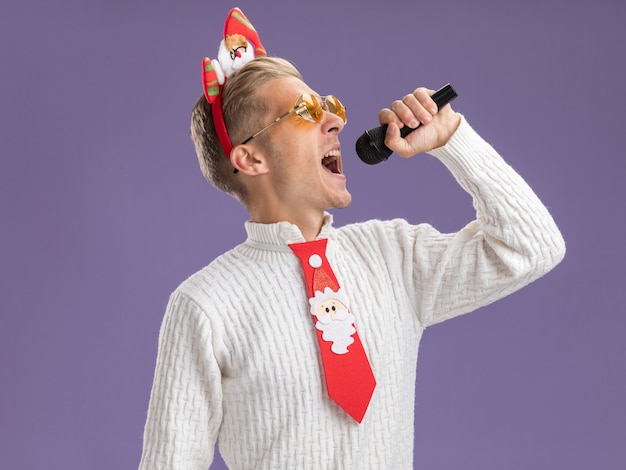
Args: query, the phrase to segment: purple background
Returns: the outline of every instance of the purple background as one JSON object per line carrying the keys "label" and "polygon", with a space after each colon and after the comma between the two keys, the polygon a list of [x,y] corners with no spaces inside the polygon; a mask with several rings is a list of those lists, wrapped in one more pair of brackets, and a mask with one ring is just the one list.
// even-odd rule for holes
{"label": "purple background", "polygon": [[4,469],[124,469],[137,467],[157,348],[157,336],[168,295],[183,279],[244,238],[245,210],[202,180],[188,134],[189,111],[200,93],[200,58],[215,55],[228,8],[239,5],[258,29],[269,53],[293,60],[316,91],[337,94],[349,108],[349,125],[343,132],[344,164],[354,201],[350,208],[334,212],[337,225],[369,218],[405,217],[412,222],[430,222],[443,231],[455,231],[474,216],[470,200],[442,165],[432,158],[394,159],[372,168],[359,162],[352,145],[363,130],[376,124],[378,110],[421,84],[436,88],[451,81],[460,95],[453,105],[526,178],[549,207],[569,244],[563,264],[535,284],[478,312],[429,329],[423,340],[418,368],[415,450],[418,469],[626,469],[625,221],[626,167],[622,142],[625,107],[625,3],[620,1],[446,1],[434,2],[321,0],[305,2],[239,0],[238,4],[204,1],[67,1],[21,0],[0,6],[0,297],[0,459]]}

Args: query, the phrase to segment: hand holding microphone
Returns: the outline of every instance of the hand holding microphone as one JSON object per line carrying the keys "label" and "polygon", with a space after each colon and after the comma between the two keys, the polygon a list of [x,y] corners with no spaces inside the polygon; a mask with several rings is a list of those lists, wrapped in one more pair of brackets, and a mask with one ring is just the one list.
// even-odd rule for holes
{"label": "hand holding microphone", "polygon": [[[393,151],[384,144],[388,125],[384,125],[367,131],[356,141],[356,151],[359,157],[363,162],[373,165],[381,162],[387,160]],[[458,96],[453,87],[449,83],[434,93],[431,97],[439,109],[440,109]],[[416,129],[406,125],[400,129],[401,138],[405,137]]]}

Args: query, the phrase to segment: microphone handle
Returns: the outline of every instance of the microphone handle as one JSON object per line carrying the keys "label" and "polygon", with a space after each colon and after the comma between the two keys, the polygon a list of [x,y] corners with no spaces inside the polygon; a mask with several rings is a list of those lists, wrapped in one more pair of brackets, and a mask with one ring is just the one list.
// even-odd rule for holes
{"label": "microphone handle", "polygon": [[[357,140],[356,147],[356,151],[360,159],[365,163],[373,165],[381,162],[387,160],[393,151],[384,144],[387,128],[387,124],[367,131]],[[447,84],[435,92],[431,97],[439,109],[441,108],[458,96],[451,84]],[[405,126],[400,129],[400,133],[403,138],[416,129]]]}

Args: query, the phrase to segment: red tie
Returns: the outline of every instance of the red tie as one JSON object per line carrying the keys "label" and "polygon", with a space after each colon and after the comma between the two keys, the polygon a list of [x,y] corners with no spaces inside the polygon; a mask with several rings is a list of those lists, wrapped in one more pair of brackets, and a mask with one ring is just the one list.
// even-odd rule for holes
{"label": "red tie", "polygon": [[331,398],[360,424],[368,406],[376,384],[371,367],[354,325],[354,318],[349,309],[349,301],[342,291],[326,257],[327,238],[313,241],[289,245],[302,263],[320,348],[328,393]]}

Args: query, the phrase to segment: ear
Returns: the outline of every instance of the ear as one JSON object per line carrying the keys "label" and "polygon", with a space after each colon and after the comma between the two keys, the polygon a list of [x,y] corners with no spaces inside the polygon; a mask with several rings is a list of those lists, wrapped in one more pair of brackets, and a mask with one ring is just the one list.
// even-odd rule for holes
{"label": "ear", "polygon": [[230,157],[231,162],[234,168],[238,170],[240,173],[252,176],[257,175],[264,174],[268,172],[266,155],[264,154],[252,145],[242,144],[234,147],[231,152]]}

